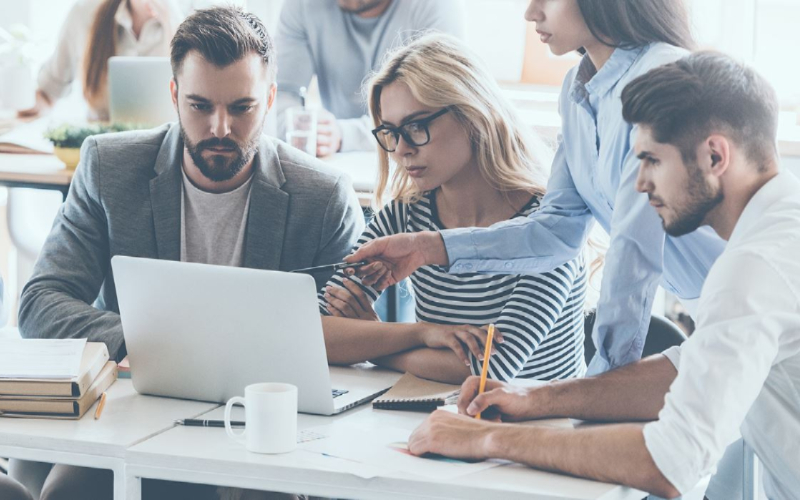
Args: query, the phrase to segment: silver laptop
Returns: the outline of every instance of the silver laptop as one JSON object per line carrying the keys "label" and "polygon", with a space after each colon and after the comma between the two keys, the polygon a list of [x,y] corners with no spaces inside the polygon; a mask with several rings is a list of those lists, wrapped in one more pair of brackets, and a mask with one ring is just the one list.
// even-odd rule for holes
{"label": "silver laptop", "polygon": [[143,394],[225,403],[231,396],[242,395],[246,385],[261,382],[285,382],[298,386],[298,408],[300,412],[327,415],[335,414],[369,401],[387,390],[401,375],[387,370],[328,367],[314,280],[309,275],[138,258],[114,256],[112,265],[134,389]]}
{"label": "silver laptop", "polygon": [[173,77],[169,57],[130,57],[116,56],[109,59],[108,75],[109,95],[109,113],[112,122],[134,123],[152,126],[157,126],[164,123],[177,121],[178,117],[174,109],[169,88],[170,82]]}

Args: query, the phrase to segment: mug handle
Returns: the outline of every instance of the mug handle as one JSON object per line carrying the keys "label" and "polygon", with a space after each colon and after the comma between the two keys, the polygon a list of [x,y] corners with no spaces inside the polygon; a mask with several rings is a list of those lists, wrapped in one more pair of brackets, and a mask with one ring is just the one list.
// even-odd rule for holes
{"label": "mug handle", "polygon": [[229,400],[226,405],[224,415],[224,423],[227,435],[237,441],[243,442],[246,431],[246,427],[241,433],[234,432],[231,426],[231,411],[234,404],[239,404],[244,407],[245,405],[245,398],[237,396]]}

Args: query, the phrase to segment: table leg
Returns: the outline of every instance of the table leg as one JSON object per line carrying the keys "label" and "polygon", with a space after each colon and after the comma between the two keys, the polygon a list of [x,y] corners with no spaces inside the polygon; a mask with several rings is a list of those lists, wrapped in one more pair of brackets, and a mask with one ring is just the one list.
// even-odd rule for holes
{"label": "table leg", "polygon": [[[122,492],[122,496],[118,496],[118,492],[115,491],[115,500],[142,500],[142,496],[141,485],[142,479],[128,472],[127,468],[126,466],[124,474],[124,491]],[[115,484],[115,489],[116,491],[116,482]]]}
{"label": "table leg", "polygon": [[114,476],[113,487],[113,496],[114,500],[124,500],[126,496],[126,488],[125,465],[123,461],[111,468]]}
{"label": "table leg", "polygon": [[753,449],[745,443],[744,448],[743,461],[744,459],[743,474],[743,500],[758,500],[759,494],[759,463],[758,459],[755,455]]}
{"label": "table leg", "polygon": [[398,288],[399,284],[388,287],[385,291],[386,297],[387,311],[387,315],[386,322],[398,322],[399,304],[399,297]]}

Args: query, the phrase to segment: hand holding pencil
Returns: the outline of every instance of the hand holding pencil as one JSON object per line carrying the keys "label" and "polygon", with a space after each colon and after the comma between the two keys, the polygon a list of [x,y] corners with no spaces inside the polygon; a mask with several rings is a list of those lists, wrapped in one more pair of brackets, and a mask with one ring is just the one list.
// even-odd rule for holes
{"label": "hand holding pencil", "polygon": [[548,418],[554,416],[546,403],[546,396],[542,393],[548,389],[548,385],[533,387],[522,387],[495,380],[487,379],[483,393],[479,394],[480,377],[472,376],[465,381],[462,387],[457,404],[459,413],[468,416],[475,416],[480,413],[484,419],[497,420],[508,422],[515,422],[541,418]]}

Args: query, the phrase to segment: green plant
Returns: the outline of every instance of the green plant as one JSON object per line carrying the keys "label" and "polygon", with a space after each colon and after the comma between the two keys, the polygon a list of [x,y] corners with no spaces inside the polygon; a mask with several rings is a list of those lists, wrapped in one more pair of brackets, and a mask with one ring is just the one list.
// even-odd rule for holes
{"label": "green plant", "polygon": [[56,147],[67,148],[80,148],[84,140],[90,136],[113,132],[118,132],[148,128],[138,124],[124,123],[115,123],[113,124],[102,124],[78,125],[64,124],[55,128],[50,129],[45,132],[45,138],[49,139]]}

